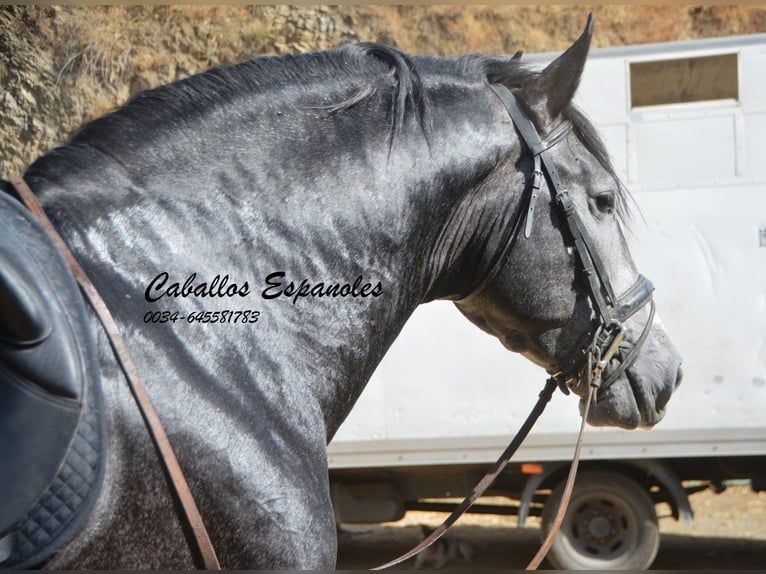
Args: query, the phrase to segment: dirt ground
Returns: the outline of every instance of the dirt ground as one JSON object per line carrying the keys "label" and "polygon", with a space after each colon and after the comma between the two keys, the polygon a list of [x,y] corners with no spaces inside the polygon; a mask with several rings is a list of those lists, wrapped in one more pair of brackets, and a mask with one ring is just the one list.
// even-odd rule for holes
{"label": "dirt ground", "polygon": [[[657,508],[660,519],[661,541],[658,555],[652,568],[660,570],[707,569],[728,571],[766,569],[766,492],[754,493],[748,486],[735,486],[719,494],[708,491],[697,493],[690,498],[695,515],[694,523],[676,522],[662,506]],[[469,515],[461,519],[449,534],[468,543],[474,554],[470,561],[457,560],[446,565],[444,569],[523,569],[539,547],[539,521],[531,518],[526,528],[515,528],[516,516]],[[420,524],[435,528],[446,514],[427,512],[409,512],[402,521],[379,526],[351,525],[339,534],[339,569],[366,569],[392,559],[416,544],[422,538]],[[402,567],[412,568],[412,559]],[[541,569],[551,569],[545,561]]]}

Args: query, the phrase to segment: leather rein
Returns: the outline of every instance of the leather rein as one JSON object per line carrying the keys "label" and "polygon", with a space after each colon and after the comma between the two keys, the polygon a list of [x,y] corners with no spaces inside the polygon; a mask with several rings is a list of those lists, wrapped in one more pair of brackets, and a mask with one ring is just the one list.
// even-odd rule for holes
{"label": "leather rein", "polygon": [[148,430],[162,466],[172,495],[178,507],[177,511],[182,523],[195,563],[199,568],[207,570],[220,570],[221,568],[207,530],[169,439],[148,394],[145,386],[128,351],[127,347],[107,306],[64,241],[48,218],[33,192],[21,177],[12,177],[10,180],[24,204],[37,219],[50,235],[63,255],[81,289],[96,313],[106,333]]}
{"label": "leather rein", "polygon": [[[616,381],[634,360],[647,337],[654,315],[651,282],[642,275],[621,299],[615,296],[604,267],[579,220],[576,209],[547,151],[567,134],[571,127],[566,121],[543,140],[511,91],[503,85],[491,85],[505,107],[534,158],[533,181],[526,198],[527,212],[520,214],[504,247],[491,270],[469,298],[488,285],[504,265],[524,220],[524,236],[530,238],[536,200],[542,177],[546,177],[554,200],[562,212],[586,278],[592,303],[599,320],[588,345],[575,351],[585,359],[584,380],[579,379],[583,361],[576,360],[549,378],[529,416],[504,452],[469,494],[444,521],[441,525],[419,544],[401,556],[372,570],[380,570],[399,564],[424,550],[441,537],[484,493],[504,469],[526,437],[559,386],[567,395],[571,387],[587,394],[579,433],[569,474],[560,505],[545,541],[526,569],[533,570],[542,562],[561,526],[572,491],[579,462],[585,426],[591,404],[597,400],[597,391]],[[104,328],[152,439],[178,510],[192,554],[198,567],[208,570],[220,570],[220,565],[199,511],[171,444],[110,312],[90,280],[48,218],[31,190],[21,177],[13,177],[10,181],[24,203],[55,241]],[[603,382],[602,374],[610,361],[621,353],[620,345],[624,337],[623,323],[647,303],[651,304],[649,319],[635,346]]]}

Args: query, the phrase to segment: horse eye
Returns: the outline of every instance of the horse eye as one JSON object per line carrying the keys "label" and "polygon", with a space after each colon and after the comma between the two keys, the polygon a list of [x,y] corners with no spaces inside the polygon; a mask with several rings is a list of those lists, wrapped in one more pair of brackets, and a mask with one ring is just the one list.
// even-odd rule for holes
{"label": "horse eye", "polygon": [[611,213],[615,210],[616,200],[616,194],[613,192],[605,192],[599,194],[595,196],[595,203],[598,210],[605,213]]}

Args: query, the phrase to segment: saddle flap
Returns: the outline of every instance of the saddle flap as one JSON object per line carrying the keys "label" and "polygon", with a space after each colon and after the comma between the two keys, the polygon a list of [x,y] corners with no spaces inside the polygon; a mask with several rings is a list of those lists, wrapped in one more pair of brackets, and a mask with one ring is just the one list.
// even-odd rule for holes
{"label": "saddle flap", "polygon": [[21,278],[17,272],[11,272],[10,268],[12,265],[6,254],[0,252],[0,308],[3,312],[0,316],[0,342],[15,345],[30,345],[40,342],[50,334],[52,327],[50,319],[45,311],[44,303],[26,281]]}
{"label": "saddle flap", "polygon": [[79,419],[81,404],[77,401],[44,394],[11,373],[3,367],[0,372],[0,445],[2,467],[0,474],[0,490],[4,495],[0,510],[0,533],[5,532],[27,513],[53,479],[67,451]]}
{"label": "saddle flap", "polygon": [[92,363],[95,351],[90,338],[82,336],[88,322],[81,294],[65,262],[43,229],[17,201],[4,193],[0,193],[0,334],[0,492],[4,496],[0,508],[0,536],[13,527],[33,506],[56,475],[70,446],[82,413],[86,381],[93,373]]}

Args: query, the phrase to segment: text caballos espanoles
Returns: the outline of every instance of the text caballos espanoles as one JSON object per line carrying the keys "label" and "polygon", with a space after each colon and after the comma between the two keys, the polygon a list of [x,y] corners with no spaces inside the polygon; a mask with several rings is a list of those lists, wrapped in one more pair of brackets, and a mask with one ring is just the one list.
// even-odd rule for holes
{"label": "text caballos espanoles", "polygon": [[[352,298],[379,297],[383,292],[383,287],[380,281],[374,283],[366,281],[361,274],[351,282],[330,281],[326,282],[314,282],[304,278],[299,282],[287,280],[285,271],[275,271],[266,276],[261,294],[262,299],[276,299],[282,297],[291,298],[294,305],[300,298]],[[224,298],[247,297],[252,293],[248,281],[239,282],[231,280],[228,274],[223,275],[217,274],[209,282],[198,279],[196,272],[189,275],[183,282],[171,280],[169,274],[163,271],[154,277],[148,284],[145,291],[146,302],[156,302],[166,298],[192,297],[199,298]]]}

